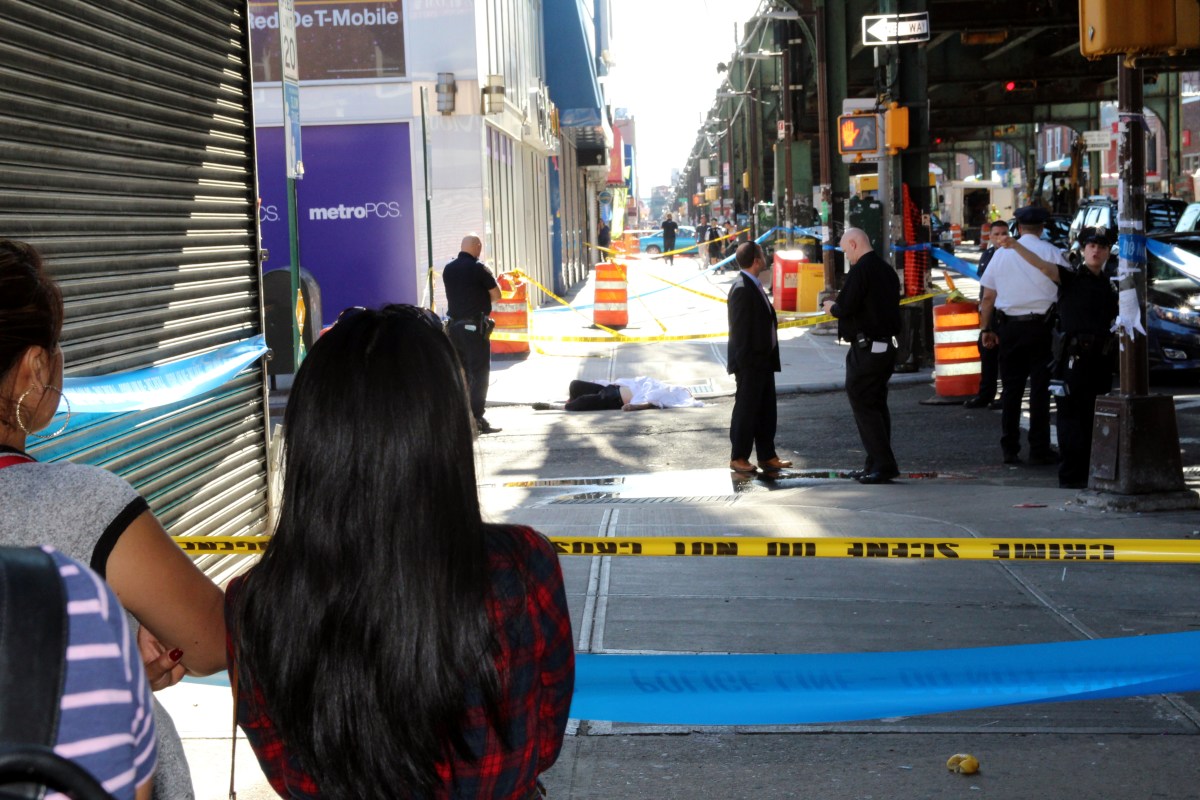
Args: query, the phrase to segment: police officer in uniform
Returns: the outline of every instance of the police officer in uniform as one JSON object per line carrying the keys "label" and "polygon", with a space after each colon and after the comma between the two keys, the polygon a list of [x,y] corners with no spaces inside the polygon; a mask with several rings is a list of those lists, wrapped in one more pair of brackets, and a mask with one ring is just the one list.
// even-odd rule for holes
{"label": "police officer in uniform", "polygon": [[501,430],[489,424],[484,415],[490,376],[490,334],[494,324],[490,318],[491,304],[501,299],[500,289],[492,273],[479,259],[482,252],[482,241],[474,234],[464,237],[458,257],[445,266],[442,275],[447,298],[448,325],[447,332],[462,364],[469,388],[471,407],[479,434],[495,433]]}
{"label": "police officer in uniform", "polygon": [[[976,396],[965,401],[964,406],[968,408],[997,408],[995,399],[999,369],[997,348],[987,348],[982,345],[982,330],[978,342],[980,354],[981,368],[979,389]],[[981,254],[977,267],[978,276],[982,279],[991,260],[1009,238],[1009,227],[1003,220],[995,220],[989,224],[989,247]]]}
{"label": "police officer in uniform", "polygon": [[1112,280],[1103,272],[1111,251],[1112,240],[1105,228],[1084,228],[1079,235],[1083,264],[1078,270],[1048,262],[1036,256],[1018,242],[1011,247],[1051,280],[1058,284],[1058,324],[1053,349],[1052,388],[1056,398],[1057,414],[1056,422],[1062,459],[1059,471],[1059,487],[1076,489],[1087,488],[1095,403],[1096,397],[1111,391],[1113,383],[1113,367],[1116,339],[1111,327],[1118,310],[1118,296]]}
{"label": "police officer in uniform", "polygon": [[842,236],[840,244],[850,268],[837,299],[824,301],[824,312],[838,318],[838,338],[851,343],[846,359],[846,392],[866,455],[864,470],[852,474],[863,484],[888,483],[900,474],[890,441],[891,421],[887,403],[888,383],[894,371],[897,352],[895,338],[900,332],[900,285],[895,269],[874,252],[865,231],[849,227]]}
{"label": "police officer in uniform", "polygon": [[[1001,445],[1004,464],[1019,464],[1021,406],[1027,382],[1030,396],[1029,463],[1037,465],[1056,464],[1060,455],[1051,447],[1049,389],[1052,330],[1054,326],[1054,307],[1058,292],[1057,284],[1012,248],[1011,243],[994,256],[980,282],[983,292],[979,311],[984,347],[999,348],[999,368],[1002,386],[1002,428]],[[1043,207],[1028,206],[1017,210],[1016,216],[1021,236],[1018,241],[1024,249],[1043,260],[1061,267],[1069,266],[1060,250],[1040,238],[1048,213]]]}

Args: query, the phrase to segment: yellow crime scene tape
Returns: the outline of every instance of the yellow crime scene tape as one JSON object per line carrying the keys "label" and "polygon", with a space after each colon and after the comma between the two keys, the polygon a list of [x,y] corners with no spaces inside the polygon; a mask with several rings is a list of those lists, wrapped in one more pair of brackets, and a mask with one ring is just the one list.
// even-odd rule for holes
{"label": "yellow crime scene tape", "polygon": [[[729,557],[769,557],[956,560],[1115,563],[1200,563],[1200,541],[1178,539],[1069,539],[978,538],[974,539],[814,537],[653,537],[615,538],[550,536],[550,540],[558,554],[569,556]],[[265,551],[271,536],[227,537],[200,537],[172,537],[185,553],[196,557],[207,556],[253,555]]]}
{"label": "yellow crime scene tape", "polygon": [[[729,331],[723,331],[674,335],[664,334],[649,336],[630,336],[613,330],[613,336],[573,336],[543,335],[515,332],[494,331],[490,338],[494,341],[529,342],[568,342],[611,343],[615,342],[637,344],[726,338]],[[785,320],[776,326],[780,329],[815,326],[823,323],[837,321],[831,315],[820,314],[800,319]],[[901,306],[948,294],[943,290],[901,300]],[[564,304],[570,306],[566,301],[558,299]],[[598,325],[606,330],[612,330]]]}

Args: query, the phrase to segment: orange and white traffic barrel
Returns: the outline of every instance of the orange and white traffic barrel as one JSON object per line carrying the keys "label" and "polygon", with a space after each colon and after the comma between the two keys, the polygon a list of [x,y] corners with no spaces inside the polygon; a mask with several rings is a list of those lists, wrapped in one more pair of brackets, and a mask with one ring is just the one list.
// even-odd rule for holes
{"label": "orange and white traffic barrel", "polygon": [[978,343],[980,331],[980,322],[977,304],[968,302],[949,302],[933,309],[935,373],[935,392],[939,398],[958,399],[977,395],[980,383],[981,364]]}
{"label": "orange and white traffic barrel", "polygon": [[594,324],[615,328],[622,328],[628,326],[628,296],[626,267],[623,263],[603,262],[596,265],[594,303]]}
{"label": "orange and white traffic barrel", "polygon": [[[501,290],[502,299],[493,305],[491,316],[495,323],[495,331],[507,333],[528,333],[529,310],[527,300],[527,290],[525,282],[520,280],[516,274],[506,272],[498,275],[496,280]],[[501,341],[491,340],[491,354],[528,354],[530,350],[529,343],[522,341]]]}
{"label": "orange and white traffic barrel", "polygon": [[963,236],[962,225],[955,223],[950,226],[952,237],[952,242],[955,247],[962,245]]}

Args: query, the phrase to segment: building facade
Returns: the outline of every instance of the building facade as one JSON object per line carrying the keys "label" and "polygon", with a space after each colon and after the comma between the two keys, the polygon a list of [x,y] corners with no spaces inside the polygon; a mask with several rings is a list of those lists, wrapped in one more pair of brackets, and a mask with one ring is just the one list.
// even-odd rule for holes
{"label": "building facade", "polygon": [[[484,240],[484,258],[497,273],[519,269],[548,286],[553,280],[550,160],[559,152],[554,111],[546,84],[543,0],[411,0],[407,2],[319,2],[297,5],[304,177],[296,183],[300,263],[319,283],[326,325],[346,306],[408,301],[445,309],[440,268],[457,255],[463,235],[474,232]],[[269,253],[266,271],[289,266],[286,180],[284,176],[278,16],[275,2],[250,3],[263,244]]]}

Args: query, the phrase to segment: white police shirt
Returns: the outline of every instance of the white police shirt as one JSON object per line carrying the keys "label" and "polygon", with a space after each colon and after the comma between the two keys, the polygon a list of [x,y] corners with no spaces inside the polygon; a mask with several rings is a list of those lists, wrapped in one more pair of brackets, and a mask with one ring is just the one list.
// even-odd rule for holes
{"label": "white police shirt", "polygon": [[[1000,248],[994,255],[980,281],[981,287],[994,290],[996,294],[995,307],[1010,316],[1045,313],[1057,298],[1058,286],[1014,249]],[[1033,253],[1050,262],[1065,267],[1070,266],[1058,248],[1034,235],[1026,233],[1017,240]]]}

